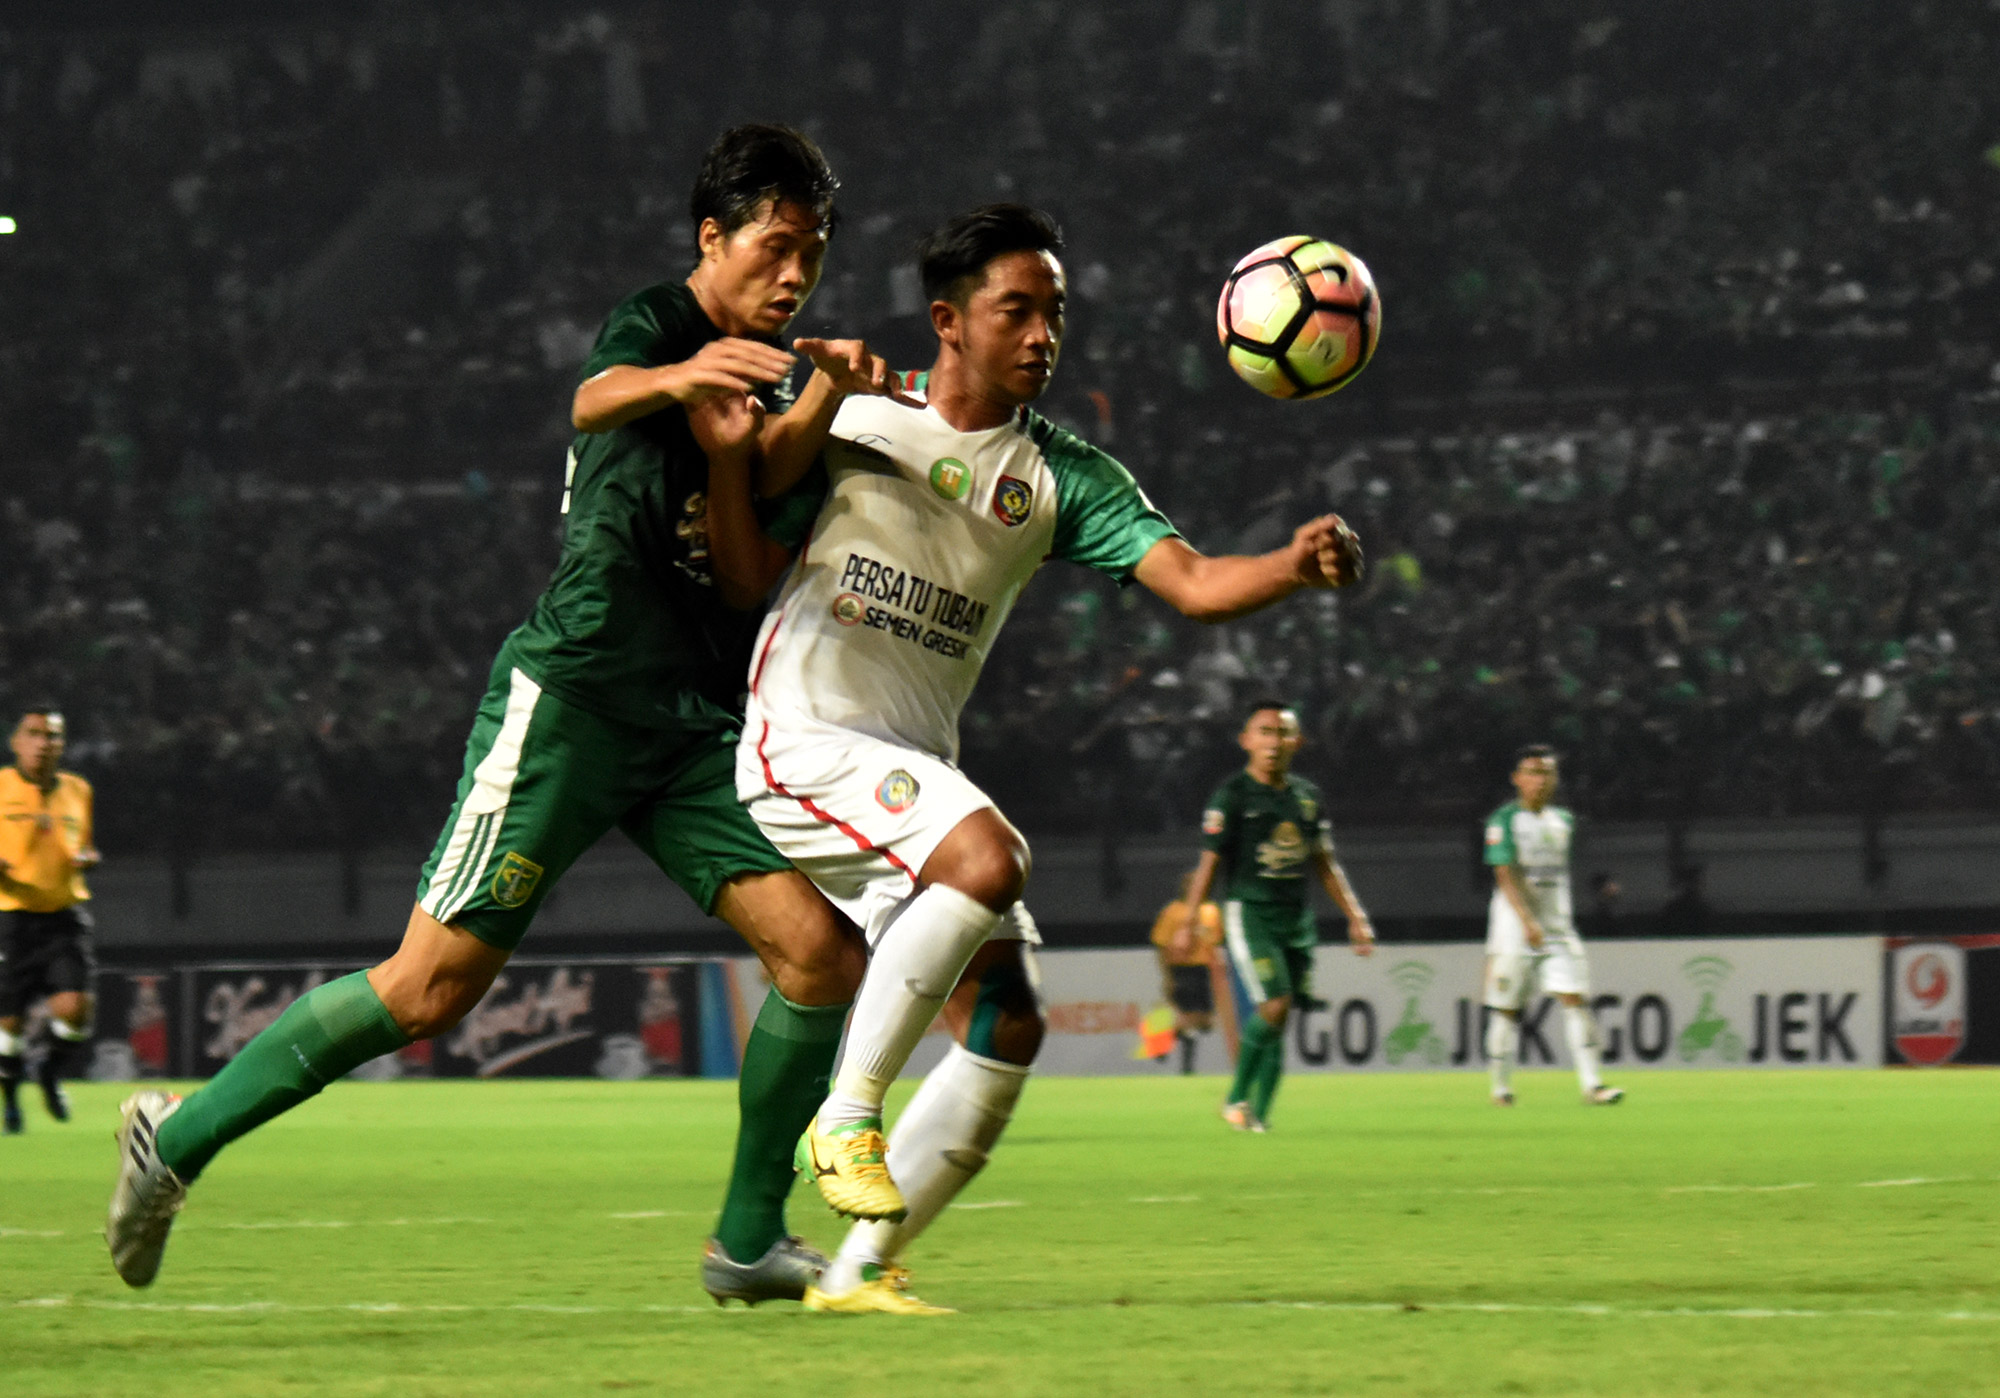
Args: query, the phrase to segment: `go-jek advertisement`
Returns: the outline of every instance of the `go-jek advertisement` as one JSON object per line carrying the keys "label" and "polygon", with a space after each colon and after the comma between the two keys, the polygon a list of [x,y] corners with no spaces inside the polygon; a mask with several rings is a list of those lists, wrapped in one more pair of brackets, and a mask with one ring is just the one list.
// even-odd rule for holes
{"label": "go-jek advertisement", "polygon": [[[1608,943],[1587,947],[1591,988],[1607,1072],[1644,1068],[1788,1068],[1871,1067],[1883,1064],[1883,946],[1879,937],[1830,937]],[[1288,1035],[1288,1067],[1295,1071],[1425,1071],[1483,1068],[1482,946],[1463,944],[1379,945],[1368,958],[1330,941],[1317,950],[1311,1006],[1294,1014]],[[1151,950],[1044,951],[1039,956],[1050,1027],[1036,1069],[1066,1075],[1176,1072],[1177,1060],[1134,1057],[1141,1023],[1162,997],[1158,967]],[[1520,1054],[1523,1067],[1569,1066],[1559,1008],[1547,995],[1534,995],[1521,1016]],[[1195,1070],[1220,1073],[1228,1068],[1236,1023],[1245,1008],[1220,970],[1214,1027],[1197,1041]],[[912,1071],[922,1071],[943,1052],[942,1035],[934,1033],[913,1061]]]}

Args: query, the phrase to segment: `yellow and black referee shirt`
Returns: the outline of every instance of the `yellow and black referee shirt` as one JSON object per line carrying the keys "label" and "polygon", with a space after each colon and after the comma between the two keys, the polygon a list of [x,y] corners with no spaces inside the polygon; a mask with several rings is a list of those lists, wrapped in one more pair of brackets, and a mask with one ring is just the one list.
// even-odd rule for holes
{"label": "yellow and black referee shirt", "polygon": [[73,856],[92,845],[92,787],[82,778],[67,772],[58,773],[54,787],[47,792],[24,776],[16,765],[0,767],[0,860],[6,867],[0,875],[0,911],[55,912],[91,897],[81,871],[73,867]]}

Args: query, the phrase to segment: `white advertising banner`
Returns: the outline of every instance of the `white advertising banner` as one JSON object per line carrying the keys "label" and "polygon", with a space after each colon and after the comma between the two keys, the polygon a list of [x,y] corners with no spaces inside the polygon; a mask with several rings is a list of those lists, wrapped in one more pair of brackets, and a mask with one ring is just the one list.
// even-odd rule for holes
{"label": "white advertising banner", "polygon": [[[1608,1068],[1874,1067],[1883,1064],[1883,940],[1872,935],[1786,938],[1620,941],[1587,945],[1592,991]],[[1384,944],[1366,959],[1331,941],[1316,953],[1314,994],[1320,1005],[1295,1015],[1286,1039],[1289,1071],[1416,1071],[1484,1068],[1480,982],[1484,955],[1481,944]],[[1039,951],[1049,1030],[1035,1068],[1039,1073],[1080,1076],[1173,1073],[1176,1062],[1134,1057],[1143,1018],[1162,1000],[1159,968],[1150,948]],[[1570,1066],[1558,1009],[1548,997],[1535,997],[1522,1015],[1521,1066]],[[1236,1007],[1224,1004],[1196,1053],[1200,1072],[1226,1072]],[[941,1057],[946,1041],[940,1026],[923,1041],[906,1072],[920,1075]],[[736,978],[747,1023],[764,991],[753,970]]]}

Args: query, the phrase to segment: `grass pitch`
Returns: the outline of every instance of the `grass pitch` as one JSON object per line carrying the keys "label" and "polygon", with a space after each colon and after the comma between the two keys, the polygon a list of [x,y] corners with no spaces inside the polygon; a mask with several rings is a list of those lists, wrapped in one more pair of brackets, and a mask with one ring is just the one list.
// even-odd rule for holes
{"label": "grass pitch", "polygon": [[[192,1193],[155,1287],[135,1294],[116,1281],[97,1235],[109,1187],[116,1086],[80,1085],[70,1127],[32,1116],[27,1136],[0,1139],[0,1388],[18,1394],[566,1395],[600,1393],[1415,1394],[2000,1393],[2000,1077],[1965,1072],[1653,1073],[1629,1077],[1626,1105],[1584,1110],[1567,1075],[1523,1074],[1515,1110],[1489,1108],[1476,1075],[1292,1076],[1281,1091],[1272,1135],[1235,1135],[1217,1121],[1217,1079],[1036,1080],[994,1164],[912,1254],[919,1295],[964,1311],[935,1321],[819,1317],[783,1303],[718,1311],[698,1288],[695,1257],[719,1201],[733,1129],[733,1084],[549,1082],[346,1084],[226,1151]],[[794,1195],[793,1225],[830,1250],[840,1230],[813,1193]]]}

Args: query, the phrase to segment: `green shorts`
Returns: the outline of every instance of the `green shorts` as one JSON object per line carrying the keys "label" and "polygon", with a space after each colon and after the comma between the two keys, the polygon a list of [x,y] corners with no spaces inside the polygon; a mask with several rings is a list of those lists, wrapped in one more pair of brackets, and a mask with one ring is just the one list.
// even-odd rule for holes
{"label": "green shorts", "polygon": [[417,901],[427,913],[505,951],[517,947],[549,889],[581,854],[616,825],[705,910],[711,910],[723,884],[737,876],[788,870],[793,866],[766,840],[735,795],[735,731],[709,725],[657,730],[607,719],[563,701],[516,668],[496,673],[474,721],[454,810],[421,876]]}
{"label": "green shorts", "polygon": [[1316,924],[1310,907],[1296,908],[1233,899],[1223,904],[1225,944],[1233,970],[1253,1005],[1284,996],[1303,996],[1311,994],[1313,960],[1318,938]]}

